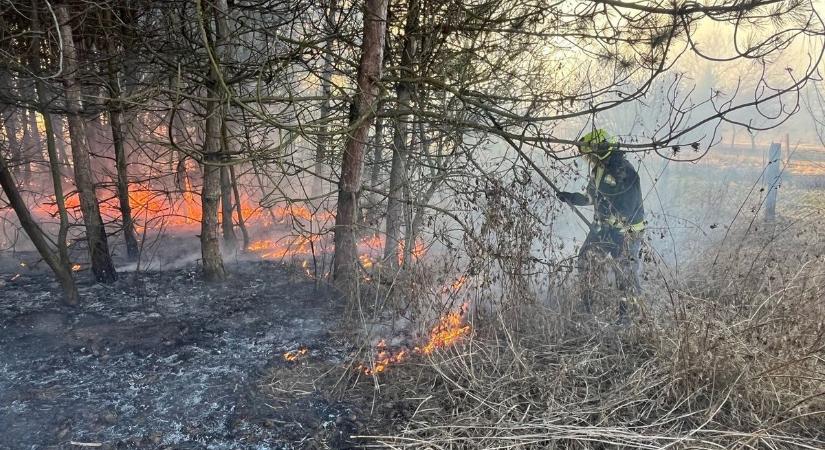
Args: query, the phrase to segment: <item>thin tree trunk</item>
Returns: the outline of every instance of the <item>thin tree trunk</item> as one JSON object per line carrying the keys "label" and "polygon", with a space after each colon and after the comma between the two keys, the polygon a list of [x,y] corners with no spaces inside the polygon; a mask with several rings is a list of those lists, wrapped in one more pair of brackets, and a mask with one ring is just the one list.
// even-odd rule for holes
{"label": "thin tree trunk", "polygon": [[371,121],[376,107],[378,95],[378,84],[381,74],[387,15],[388,0],[367,0],[364,12],[364,34],[361,56],[358,69],[358,91],[351,105],[349,123],[353,131],[346,139],[339,183],[338,202],[334,238],[335,245],[334,258],[334,278],[338,286],[352,299],[355,294],[357,271],[356,225],[365,149]]}
{"label": "thin tree trunk", "polygon": [[397,266],[399,262],[401,239],[401,227],[403,220],[403,199],[407,178],[406,162],[408,153],[407,146],[408,122],[410,110],[410,100],[414,87],[411,81],[417,48],[416,43],[416,34],[418,26],[419,6],[419,0],[410,0],[406,18],[404,37],[401,59],[400,80],[396,85],[396,95],[399,113],[394,122],[393,150],[386,224],[386,236],[384,258],[387,264],[391,267]]}
{"label": "thin tree trunk", "polygon": [[[221,196],[220,163],[222,158],[221,153],[222,114],[220,102],[213,99],[221,97],[222,92],[218,85],[220,76],[218,72],[220,62],[215,60],[214,64],[210,64],[209,74],[208,95],[211,99],[206,101],[205,119],[205,128],[203,148],[203,183],[201,196],[202,202],[201,241],[203,276],[206,281],[221,281],[227,278],[220,249],[218,233],[219,224],[218,215],[219,204]],[[196,0],[196,5],[200,21],[204,31],[202,36],[204,46],[210,51],[217,55],[216,49],[221,45],[221,38],[213,45],[206,29],[211,27],[209,18],[214,16],[216,25],[220,22],[220,16],[226,10],[210,11],[212,14],[206,14],[201,0]],[[225,6],[225,2],[219,2],[213,7],[218,8]]]}
{"label": "thin tree trunk", "polygon": [[[234,231],[232,197],[232,186],[228,166],[220,165],[220,180],[222,231],[225,248],[229,253],[234,253],[237,249],[237,237]],[[215,31],[216,41],[214,46],[218,65],[215,69],[219,69],[221,63],[229,61],[232,56],[229,52],[228,39],[228,25],[226,19],[228,12],[228,5],[226,0],[216,0],[214,14],[215,20]],[[229,133],[228,106],[221,105],[219,109],[221,139],[221,146],[220,151],[223,156],[222,163],[229,163],[230,150],[229,146],[230,142]]]}
{"label": "thin tree trunk", "polygon": [[[35,162],[42,158],[42,142],[37,125],[35,110],[25,109],[22,110],[24,123],[23,128],[24,132],[21,159],[22,177],[25,185],[30,185],[32,176],[32,167]],[[35,98],[34,86],[32,81],[26,81],[22,83],[22,94],[24,98],[29,99]]]}
{"label": "thin tree trunk", "polygon": [[[31,110],[29,113],[29,124],[31,140],[31,144],[29,148],[29,170],[32,171],[32,166],[44,160],[43,156],[42,139],[40,131],[37,125],[37,111]],[[35,93],[32,89],[33,99]]]}
{"label": "thin tree trunk", "polygon": [[237,237],[234,232],[232,194],[232,184],[229,169],[227,165],[221,165],[220,170],[221,211],[221,219],[222,231],[225,249],[230,253],[234,253],[237,249]]}
{"label": "thin tree trunk", "polygon": [[81,89],[76,79],[77,65],[77,56],[73,39],[73,31],[69,21],[67,5],[58,5],[57,10],[64,47],[64,76],[63,81],[66,94],[66,107],[71,138],[75,180],[80,199],[80,205],[86,231],[86,238],[88,243],[93,274],[98,282],[109,283],[118,279],[109,252],[107,238],[95,191],[88,144],[86,138],[85,125],[80,115],[81,107]]}
{"label": "thin tree trunk", "polygon": [[[323,191],[323,179],[326,174],[325,167],[328,149],[331,139],[327,134],[330,128],[326,122],[330,116],[332,89],[331,79],[333,75],[332,53],[333,49],[333,41],[330,37],[325,43],[323,56],[324,62],[321,74],[322,101],[319,110],[322,123],[316,146],[315,163],[315,179],[313,184],[312,195],[314,197],[320,195]],[[336,23],[337,9],[337,4],[336,0],[331,0],[327,17],[330,23]]]}
{"label": "thin tree trunk", "polygon": [[[124,142],[120,83],[118,77],[118,71],[114,59],[117,51],[114,39],[110,37],[107,41],[108,88],[110,100],[108,110],[114,150],[117,177],[116,184],[117,193],[122,219],[122,225],[128,260],[133,261],[138,260],[140,249],[136,237],[129,196],[128,163]],[[105,16],[107,24],[113,25],[110,11],[106,9]]]}
{"label": "thin tree trunk", "polygon": [[[102,149],[102,144],[103,126],[100,114],[96,114],[92,117],[81,117],[84,121],[86,140],[88,144],[89,153],[91,157],[91,165],[93,173],[107,173],[107,161],[99,157],[105,153]],[[88,94],[89,95],[102,96],[102,93]]]}
{"label": "thin tree trunk", "polygon": [[[56,247],[56,260],[52,263],[58,266],[57,270],[52,269],[63,290],[63,301],[69,305],[77,305],[79,298],[71,268],[71,263],[68,252],[67,237],[69,226],[69,221],[64,199],[63,182],[52,119],[52,114],[48,114],[46,94],[47,89],[41,78],[37,78],[35,85],[37,105],[43,117],[47,153],[53,188],[59,219],[59,226]],[[37,75],[40,71],[40,35],[41,29],[39,20],[37,0],[33,0],[31,17],[32,29],[32,36],[30,62],[31,72]],[[47,244],[41,243],[38,249],[47,248],[47,255],[41,254],[45,261],[48,256],[54,259],[54,252]],[[41,229],[31,230],[26,234],[37,233]]]}
{"label": "thin tree trunk", "polygon": [[241,202],[241,198],[238,187],[237,179],[234,166],[229,166],[229,169],[232,187],[234,195],[235,204],[238,220],[238,225],[242,235],[243,242],[243,246],[242,250],[244,251],[250,246],[250,239],[243,215]]}
{"label": "thin tree trunk", "polygon": [[32,216],[21,197],[14,178],[5,162],[4,158],[0,157],[0,184],[10,204],[14,210],[23,229],[38,251],[40,255],[53,271],[63,290],[65,303],[69,305],[76,305],[79,298],[71,271],[66,265],[61,263],[60,258],[50,246],[43,232]]}
{"label": "thin tree trunk", "polygon": [[203,155],[204,154],[202,197],[202,216],[201,241],[203,268],[203,276],[208,281],[220,281],[226,278],[218,237],[218,205],[220,200],[221,188],[219,163],[221,159],[220,150],[220,118],[216,110],[219,106],[216,101],[209,101],[207,104]]}
{"label": "thin tree trunk", "polygon": [[[69,155],[67,150],[67,146],[63,122],[64,122],[63,117],[57,114],[50,114],[53,127],[59,165],[60,163],[61,169],[68,168],[71,172],[72,167]],[[61,173],[63,173],[62,169]]]}
{"label": "thin tree trunk", "polygon": [[19,129],[18,126],[18,108],[9,105],[3,113],[5,135],[8,142],[8,146],[10,155],[11,169],[14,173],[19,174],[22,166],[22,147],[21,142],[17,135]]}
{"label": "thin tree trunk", "polygon": [[113,142],[115,153],[117,180],[116,184],[119,203],[119,208],[121,212],[124,237],[127,251],[127,256],[130,261],[137,260],[140,252],[133,221],[129,196],[128,167],[127,155],[125,149],[122,128],[121,112],[115,108],[109,111],[109,117],[112,130]]}
{"label": "thin tree trunk", "polygon": [[[5,136],[8,142],[8,147],[10,154],[11,171],[19,176],[22,162],[22,143],[18,137],[19,127],[19,120],[18,116],[20,109],[14,106],[6,105],[0,109],[0,117],[3,121]],[[0,88],[8,93],[13,96],[13,82],[7,71],[4,70],[0,72]]]}
{"label": "thin tree trunk", "polygon": [[[380,182],[380,178],[381,166],[383,158],[383,139],[384,121],[380,116],[375,119],[373,145],[372,162],[370,178],[370,186],[374,189],[378,189]],[[372,203],[378,204],[379,202],[376,194],[376,200]],[[379,107],[379,115],[381,111]]]}

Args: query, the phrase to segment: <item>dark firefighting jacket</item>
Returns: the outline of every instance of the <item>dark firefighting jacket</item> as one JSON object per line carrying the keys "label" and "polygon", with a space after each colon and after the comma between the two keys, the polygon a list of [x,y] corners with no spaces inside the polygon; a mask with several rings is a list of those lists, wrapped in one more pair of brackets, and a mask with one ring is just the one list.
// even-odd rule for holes
{"label": "dark firefighting jacket", "polygon": [[578,206],[594,205],[594,226],[605,228],[615,228],[625,231],[641,232],[644,228],[644,208],[639,176],[636,170],[620,151],[616,151],[606,159],[593,167],[589,179],[586,194],[578,193],[571,193],[568,198],[569,203]]}

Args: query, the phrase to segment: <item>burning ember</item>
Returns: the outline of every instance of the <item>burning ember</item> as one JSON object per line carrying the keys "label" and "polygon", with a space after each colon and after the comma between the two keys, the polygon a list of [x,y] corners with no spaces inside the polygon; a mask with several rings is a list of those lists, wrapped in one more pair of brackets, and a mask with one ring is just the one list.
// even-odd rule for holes
{"label": "burning ember", "polygon": [[293,362],[304,356],[308,353],[308,348],[301,348],[293,351],[288,351],[283,354],[283,357],[285,361]]}
{"label": "burning ember", "polygon": [[79,264],[74,264],[71,268],[72,271],[76,272],[81,270],[81,265]]}
{"label": "burning ember", "polygon": [[472,329],[470,325],[466,323],[465,318],[469,305],[465,303],[459,311],[449,313],[441,318],[430,331],[428,339],[424,345],[414,347],[411,351],[405,347],[395,352],[387,347],[385,340],[380,340],[376,346],[376,355],[374,363],[370,366],[360,365],[356,369],[367,375],[373,375],[384,372],[390,365],[399,363],[405,360],[412,354],[429,355],[440,349],[448,348],[471,334]]}

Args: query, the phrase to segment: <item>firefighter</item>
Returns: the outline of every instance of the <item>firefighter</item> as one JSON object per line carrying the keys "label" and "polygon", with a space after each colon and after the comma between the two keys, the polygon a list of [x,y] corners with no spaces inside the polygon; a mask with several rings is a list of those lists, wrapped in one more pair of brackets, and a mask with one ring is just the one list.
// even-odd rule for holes
{"label": "firefighter", "polygon": [[592,226],[578,255],[578,266],[583,287],[583,300],[586,311],[590,312],[593,294],[592,281],[603,274],[609,268],[604,264],[612,264],[616,270],[617,287],[625,296],[619,300],[619,321],[626,321],[627,301],[636,301],[640,293],[641,247],[645,225],[643,202],[638,173],[626,158],[613,138],[604,129],[597,129],[583,136],[578,147],[579,151],[592,165],[586,193],[568,192],[558,192],[557,196],[562,201],[575,206],[594,205],[594,218]]}

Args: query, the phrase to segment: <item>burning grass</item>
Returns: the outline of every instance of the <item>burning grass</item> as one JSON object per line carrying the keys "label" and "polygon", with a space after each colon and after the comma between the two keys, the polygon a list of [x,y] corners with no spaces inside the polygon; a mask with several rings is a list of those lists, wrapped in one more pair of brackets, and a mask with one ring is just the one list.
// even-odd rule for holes
{"label": "burning grass", "polygon": [[478,322],[473,339],[430,355],[426,365],[402,365],[392,372],[392,380],[382,384],[376,417],[388,417],[398,410],[389,433],[385,421],[375,427],[376,433],[358,438],[385,448],[678,448],[825,448],[825,252],[816,223],[778,224],[776,228],[756,233],[739,230],[725,242],[717,243],[690,262],[690,277],[662,282],[651,280],[646,287],[647,317],[626,328],[589,321],[535,305],[520,305],[518,328],[509,318],[517,315],[489,313]]}
{"label": "burning grass", "polygon": [[385,339],[381,339],[376,345],[376,353],[372,363],[367,365],[362,364],[357,366],[356,370],[360,371],[367,375],[374,375],[384,372],[390,366],[406,361],[411,355],[430,355],[440,349],[448,349],[470,335],[472,328],[466,321],[466,314],[470,305],[464,304],[460,311],[450,312],[439,318],[436,324],[431,329],[425,342],[411,349],[404,347],[397,349],[390,349]]}

